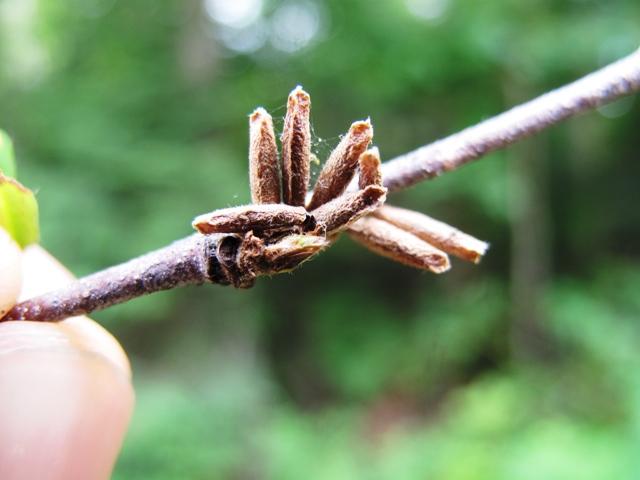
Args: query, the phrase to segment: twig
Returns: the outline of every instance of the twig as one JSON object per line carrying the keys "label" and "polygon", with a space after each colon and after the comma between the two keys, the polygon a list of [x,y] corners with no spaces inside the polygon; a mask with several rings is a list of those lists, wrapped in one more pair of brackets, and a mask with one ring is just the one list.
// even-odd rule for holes
{"label": "twig", "polygon": [[568,119],[617,100],[640,90],[640,49],[618,61],[568,85],[548,93],[479,124],[386,162],[382,166],[384,186],[388,188],[390,193],[403,190],[418,183],[441,175],[532,135]]}
{"label": "twig", "polygon": [[[18,304],[0,321],[17,320],[57,321],[70,316],[89,313],[150,293],[189,284],[213,283],[244,288],[251,286],[260,272],[248,272],[240,266],[238,250],[241,242],[238,236],[221,234],[203,235],[196,234],[171,245],[128,262],[88,276],[64,288]],[[382,164],[384,186],[393,192],[402,190],[425,180],[436,177],[572,117],[611,102],[640,90],[640,50],[627,57],[562,88],[551,92],[473,127]]]}
{"label": "twig", "polygon": [[20,303],[13,307],[2,320],[22,320],[57,321],[70,316],[80,315],[99,310],[151,293],[186,285],[197,285],[205,283],[224,285],[236,284],[241,287],[250,287],[254,280],[244,277],[236,265],[237,251],[241,241],[236,235],[215,234],[209,235],[194,234],[158,250],[80,279],[60,289]]}

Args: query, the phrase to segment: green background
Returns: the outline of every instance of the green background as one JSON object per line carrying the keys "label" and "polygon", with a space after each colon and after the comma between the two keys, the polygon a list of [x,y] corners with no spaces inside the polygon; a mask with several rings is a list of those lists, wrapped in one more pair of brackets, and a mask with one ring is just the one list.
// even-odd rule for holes
{"label": "green background", "polygon": [[[291,274],[262,279],[248,292],[208,285],[157,294],[93,315],[119,338],[131,358],[137,395],[136,411],[113,479],[161,479],[634,479],[640,477],[640,175],[637,98],[630,97],[557,127],[509,149],[390,198],[391,203],[424,212],[492,244],[489,253],[479,266],[452,259],[453,271],[440,276],[421,273],[374,255],[345,237],[317,259]],[[221,1],[209,0],[0,0],[0,125],[14,140],[21,182],[38,192],[43,245],[80,276],[163,246],[191,233],[191,218],[206,211],[250,202],[247,168],[248,115],[258,105],[268,109],[280,130],[288,92],[300,83],[311,94],[315,152],[323,161],[353,121],[371,117],[383,161],[405,153],[569,82],[634,51],[640,42],[640,4],[635,0],[351,0]]]}

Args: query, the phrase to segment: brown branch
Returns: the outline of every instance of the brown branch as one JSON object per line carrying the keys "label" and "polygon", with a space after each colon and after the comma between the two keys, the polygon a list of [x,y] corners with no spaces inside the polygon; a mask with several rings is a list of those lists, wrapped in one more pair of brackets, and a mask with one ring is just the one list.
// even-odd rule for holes
{"label": "brown branch", "polygon": [[0,321],[14,320],[58,321],[67,317],[85,314],[127,301],[140,296],[185,285],[211,283],[222,285],[236,284],[240,286],[249,287],[252,283],[251,279],[244,277],[237,266],[237,254],[241,241],[238,236],[217,234],[211,235],[194,234],[168,246],[121,264],[82,278],[60,289],[23,302],[15,306]]}
{"label": "brown branch", "polygon": [[403,190],[422,181],[434,178],[530,136],[563,121],[617,100],[640,90],[640,49],[618,61],[568,85],[548,93],[477,125],[398,157],[382,165],[384,186],[388,188],[390,193]]}
{"label": "brown branch", "polygon": [[[1,320],[24,320],[57,321],[69,316],[84,314],[126,301],[134,297],[189,284],[213,283],[243,287],[251,286],[260,272],[248,272],[238,254],[242,241],[238,236],[221,234],[205,235],[196,234],[157,251],[84,278],[60,290],[18,304]],[[547,94],[473,127],[397,158],[382,165],[384,186],[394,193],[454,169],[579,114],[586,112],[640,90],[640,50],[629,56],[573,83]]]}

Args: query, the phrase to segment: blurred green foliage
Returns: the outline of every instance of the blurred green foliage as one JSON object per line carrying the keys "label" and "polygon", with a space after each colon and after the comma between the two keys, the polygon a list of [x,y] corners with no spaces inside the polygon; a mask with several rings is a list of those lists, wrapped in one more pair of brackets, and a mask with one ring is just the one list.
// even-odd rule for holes
{"label": "blurred green foliage", "polygon": [[7,133],[0,129],[0,173],[4,174],[5,176],[15,178],[16,176],[16,170],[13,144]]}
{"label": "blurred green foliage", "polygon": [[[425,212],[493,244],[479,267],[454,260],[452,273],[428,276],[377,257],[345,238],[294,274],[263,279],[250,292],[205,286],[157,294],[95,315],[124,345],[131,358],[138,397],[136,414],[113,478],[434,479],[631,479],[640,476],[640,208],[637,99],[633,96],[438,179],[392,197],[391,202]],[[0,124],[14,140],[23,183],[36,190],[41,210],[42,243],[80,276],[162,246],[191,232],[190,221],[198,213],[250,201],[247,168],[248,114],[258,105],[281,117],[288,92],[300,83],[312,94],[316,153],[323,160],[353,120],[371,117],[383,160],[405,153],[582,76],[636,49],[639,43],[640,4],[634,0],[486,0],[348,0],[220,1],[134,0],[0,0]]]}

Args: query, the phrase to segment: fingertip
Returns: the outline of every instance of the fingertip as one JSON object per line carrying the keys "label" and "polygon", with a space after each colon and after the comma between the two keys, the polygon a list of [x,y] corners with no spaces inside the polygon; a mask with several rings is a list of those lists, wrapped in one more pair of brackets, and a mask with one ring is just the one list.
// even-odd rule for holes
{"label": "fingertip", "polygon": [[[134,406],[134,392],[129,378],[101,355],[60,342],[56,347],[51,343],[47,349],[37,346],[18,348],[0,354],[0,423],[2,427],[0,434],[0,478],[80,478],[109,479],[121,447]],[[49,329],[38,329],[41,335]]]}
{"label": "fingertip", "polygon": [[[0,324],[0,449],[0,478],[79,478],[108,479],[116,462],[133,410],[135,400],[129,362],[122,348],[112,335],[99,325],[86,317],[74,317],[58,323],[24,322],[5,322]],[[24,250],[18,261],[18,271],[22,270],[23,284],[20,299],[26,299],[73,281],[73,276],[41,247],[34,245]]]}
{"label": "fingertip", "polygon": [[131,367],[125,352],[115,338],[100,325],[86,317],[74,317],[58,323],[33,322],[27,321],[13,322],[5,322],[0,325],[0,355],[20,350],[35,351],[63,350],[67,349],[100,357],[111,365],[126,380],[131,381]]}
{"label": "fingertip", "polygon": [[[101,355],[118,366],[127,377],[131,378],[131,368],[127,356],[118,341],[104,328],[94,321],[86,317],[72,317],[53,325],[57,333],[51,337],[43,337],[39,340],[44,347],[47,341],[55,341],[62,336],[74,342],[76,348],[91,351]],[[22,265],[23,271],[23,282],[20,300],[28,299],[69,283],[75,280],[74,276],[48,252],[38,245],[33,245],[26,248],[23,253]],[[24,324],[34,323],[37,330],[39,322],[19,322]]]}
{"label": "fingertip", "polygon": [[76,278],[56,259],[39,245],[35,244],[25,248],[22,257],[23,283],[20,300],[24,300],[42,294],[70,283]]}

